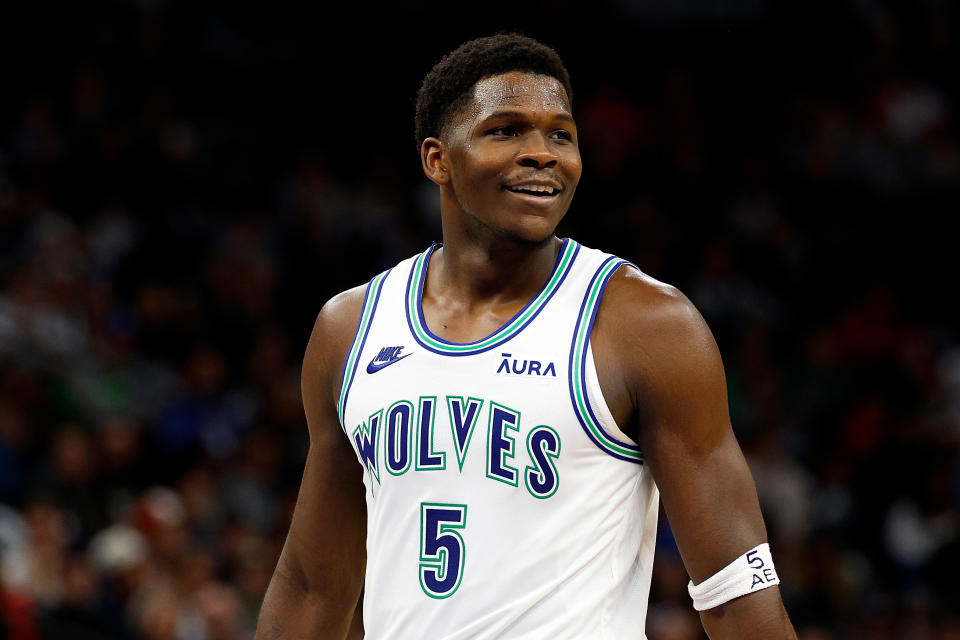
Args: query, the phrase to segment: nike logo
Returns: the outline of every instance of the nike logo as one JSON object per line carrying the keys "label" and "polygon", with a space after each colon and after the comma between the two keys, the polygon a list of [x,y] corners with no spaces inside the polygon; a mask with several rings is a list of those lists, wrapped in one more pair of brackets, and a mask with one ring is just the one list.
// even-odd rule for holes
{"label": "nike logo", "polygon": [[404,346],[383,347],[378,354],[367,366],[366,370],[368,374],[372,374],[413,354],[411,353],[399,355]]}

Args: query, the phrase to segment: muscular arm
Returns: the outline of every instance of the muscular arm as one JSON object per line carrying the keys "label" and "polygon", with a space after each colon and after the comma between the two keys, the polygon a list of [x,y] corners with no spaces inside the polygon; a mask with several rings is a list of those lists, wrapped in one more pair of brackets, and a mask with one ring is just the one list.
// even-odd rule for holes
{"label": "muscular arm", "polygon": [[336,408],[342,366],[360,314],[364,291],[358,288],[335,297],[319,313],[305,353],[301,378],[303,402],[310,435],[310,446],[300,489],[288,535],[266,594],[259,618],[255,640],[344,639],[347,635],[363,584],[365,558],[366,514],[362,477],[354,454],[340,428]]}
{"label": "muscular arm", "polygon": [[[620,426],[630,424],[661,493],[661,499],[685,565],[694,583],[698,585],[741,555],[767,539],[753,479],[730,426],[724,370],[713,336],[698,312],[682,294],[631,269],[623,268],[610,280],[592,337],[602,387],[611,409]],[[711,638],[796,638],[776,587],[770,587],[700,613],[704,629]]]}

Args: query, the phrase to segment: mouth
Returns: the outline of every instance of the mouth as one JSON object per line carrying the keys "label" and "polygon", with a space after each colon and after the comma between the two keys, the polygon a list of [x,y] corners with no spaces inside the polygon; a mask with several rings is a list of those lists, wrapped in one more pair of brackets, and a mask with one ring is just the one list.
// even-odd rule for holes
{"label": "mouth", "polygon": [[522,198],[527,201],[545,203],[552,201],[558,197],[562,190],[559,186],[551,184],[537,183],[527,183],[529,184],[513,185],[504,186],[503,189]]}

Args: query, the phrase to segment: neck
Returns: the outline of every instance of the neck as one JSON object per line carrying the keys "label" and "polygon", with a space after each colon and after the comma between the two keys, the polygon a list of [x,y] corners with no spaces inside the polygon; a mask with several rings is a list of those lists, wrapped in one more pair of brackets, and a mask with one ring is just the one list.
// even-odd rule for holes
{"label": "neck", "polygon": [[532,243],[493,232],[478,233],[445,226],[443,234],[444,246],[433,254],[427,276],[427,288],[446,297],[458,298],[466,305],[526,303],[541,289],[550,277],[562,244],[559,238],[552,235],[542,242]]}

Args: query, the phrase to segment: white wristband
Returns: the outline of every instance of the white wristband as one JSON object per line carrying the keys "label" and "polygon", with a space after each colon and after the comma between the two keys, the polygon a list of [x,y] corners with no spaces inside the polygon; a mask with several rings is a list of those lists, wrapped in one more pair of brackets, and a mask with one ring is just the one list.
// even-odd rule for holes
{"label": "white wristband", "polygon": [[691,580],[688,585],[688,591],[693,600],[693,606],[698,612],[718,606],[738,597],[776,585],[780,583],[772,559],[768,543],[762,543],[738,558],[699,585],[694,585]]}

